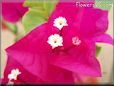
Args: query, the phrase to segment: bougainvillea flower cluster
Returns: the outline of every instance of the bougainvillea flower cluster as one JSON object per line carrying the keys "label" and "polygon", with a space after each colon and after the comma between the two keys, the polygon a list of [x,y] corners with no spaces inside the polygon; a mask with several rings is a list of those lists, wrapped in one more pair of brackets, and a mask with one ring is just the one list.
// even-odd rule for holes
{"label": "bougainvillea flower cluster", "polygon": [[72,83],[77,82],[79,78],[78,76],[80,75],[84,75],[96,77],[100,77],[101,75],[101,70],[100,65],[96,57],[96,43],[99,42],[113,44],[113,40],[106,32],[108,28],[108,11],[103,10],[94,8],[93,7],[89,8],[83,8],[77,7],[76,8],[75,3],[69,3],[59,2],[56,6],[55,10],[53,12],[50,16],[47,22],[37,27],[24,37],[13,45],[6,49],[6,50],[8,57],[7,64],[5,69],[3,82],[6,83],[8,82],[8,77],[7,77],[10,73],[12,69],[18,69],[21,73],[17,78],[17,80],[12,81],[15,83],[66,83]]}

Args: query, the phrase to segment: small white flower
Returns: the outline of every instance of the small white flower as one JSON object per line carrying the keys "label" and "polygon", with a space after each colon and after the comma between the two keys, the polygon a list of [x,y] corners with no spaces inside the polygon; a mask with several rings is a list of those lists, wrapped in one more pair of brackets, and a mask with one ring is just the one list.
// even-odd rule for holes
{"label": "small white flower", "polygon": [[52,46],[52,50],[53,49],[59,46],[63,46],[62,42],[63,44],[63,39],[60,35],[56,34],[49,36],[48,39],[47,43],[48,43]]}
{"label": "small white flower", "polygon": [[9,74],[8,73],[8,78],[11,82],[12,79],[17,80],[17,76],[22,73],[18,70],[20,69],[14,69],[10,71],[12,72]]}
{"label": "small white flower", "polygon": [[73,37],[72,39],[72,43],[75,45],[80,45],[81,41],[78,37]]}
{"label": "small white flower", "polygon": [[11,81],[10,82],[9,80],[8,85],[13,85],[15,83]]}
{"label": "small white flower", "polygon": [[60,31],[63,27],[64,26],[68,26],[66,18],[62,17],[59,17],[55,19],[54,22],[53,26],[57,27]]}

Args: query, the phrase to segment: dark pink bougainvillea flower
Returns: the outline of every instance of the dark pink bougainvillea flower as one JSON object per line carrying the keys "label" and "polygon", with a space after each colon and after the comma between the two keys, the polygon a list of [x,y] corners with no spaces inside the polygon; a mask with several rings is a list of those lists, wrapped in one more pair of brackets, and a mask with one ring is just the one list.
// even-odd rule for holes
{"label": "dark pink bougainvillea flower", "polygon": [[[13,45],[6,49],[8,57],[7,64],[5,69],[3,81],[4,83],[8,83],[8,81],[14,80],[14,83],[67,83],[72,83],[76,82],[81,79],[79,77],[80,75],[97,77],[101,76],[101,70],[100,65],[96,57],[96,43],[99,42],[113,44],[113,40],[109,35],[105,33],[107,31],[108,25],[108,12],[100,9],[96,9],[92,7],[90,8],[83,8],[77,7],[76,8],[75,3],[66,3],[62,2],[58,4],[57,5],[55,9],[49,18],[48,22],[41,25],[36,28],[23,38],[17,42]],[[16,73],[16,77],[15,74],[13,74],[12,69],[15,73],[16,69],[20,70]]]}
{"label": "dark pink bougainvillea flower", "polygon": [[21,18],[25,13],[26,12],[28,11],[28,8],[23,6],[23,5],[24,0],[23,1],[22,3],[22,1],[20,2],[5,2],[5,0],[3,0],[2,3],[2,13],[3,19],[5,19],[7,21],[14,23],[20,20]]}

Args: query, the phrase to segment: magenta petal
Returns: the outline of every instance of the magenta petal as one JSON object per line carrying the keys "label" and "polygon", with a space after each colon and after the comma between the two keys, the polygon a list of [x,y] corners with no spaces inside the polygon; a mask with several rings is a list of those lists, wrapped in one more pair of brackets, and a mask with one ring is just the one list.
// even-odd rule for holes
{"label": "magenta petal", "polygon": [[[47,43],[48,35],[50,34],[50,30],[46,29],[48,28],[47,25],[48,24],[44,24],[40,26],[35,29],[22,39],[20,40],[10,47],[6,49],[8,56],[14,59],[18,62],[28,71],[34,75],[39,76],[41,79],[44,73],[45,75],[45,73],[47,66],[47,58],[46,58],[48,54],[49,53],[51,48],[50,47]],[[47,31],[47,35],[46,33]]]}
{"label": "magenta petal", "polygon": [[81,32],[83,36],[87,37],[91,37],[103,34],[107,31],[108,27],[108,11],[104,11],[99,9],[92,8],[92,9],[87,8],[82,11],[83,12],[81,21],[80,26],[80,32]]}
{"label": "magenta petal", "polygon": [[8,74],[10,74],[12,69],[14,69],[18,68],[21,73],[18,77],[17,80],[13,80],[15,84],[29,83],[31,84],[35,83],[33,84],[49,83],[55,83],[53,84],[58,83],[73,83],[74,81],[74,79],[72,73],[66,70],[53,66],[50,65],[48,68],[48,71],[45,73],[49,73],[44,77],[45,79],[46,80],[41,80],[40,78],[36,76],[31,74],[31,73],[24,69],[24,67],[19,63],[11,57],[8,57],[7,63],[5,69],[4,74],[4,78],[2,80],[2,84],[7,84],[8,82]]}
{"label": "magenta petal", "polygon": [[110,44],[114,45],[114,40],[111,36],[107,34],[103,34],[103,35],[98,36],[92,39],[95,40],[97,42],[101,42]]}
{"label": "magenta petal", "polygon": [[52,65],[48,65],[48,69],[45,73],[44,79],[45,77],[44,82],[48,83],[61,84],[69,84],[67,83],[72,84],[74,83],[74,80],[73,73],[69,71],[59,67]]}
{"label": "magenta petal", "polygon": [[57,33],[59,32],[55,32],[57,31],[51,29],[48,25],[49,24],[44,24],[40,26],[35,29],[22,39],[7,49],[6,50],[9,57],[16,60],[21,66],[22,64],[22,67],[33,75],[34,75],[39,78],[43,80],[44,84],[45,82],[50,83],[73,83],[73,79],[72,72],[70,72],[61,68],[53,66],[48,63],[48,61],[51,51],[52,50],[50,46],[47,42],[48,38],[51,34]]}
{"label": "magenta petal", "polygon": [[[73,33],[74,32],[78,31],[79,34],[81,34],[81,36],[86,37],[84,38],[91,37],[103,34],[107,31],[108,27],[108,11],[100,10],[102,9],[88,8],[80,8],[75,6],[75,4],[69,3],[63,3],[65,2],[57,4],[57,6],[53,13],[52,14],[49,19],[50,24],[53,25],[53,23],[54,19],[59,17],[60,16],[65,17],[67,20],[68,26],[65,27],[69,27],[67,28],[72,29]],[[70,15],[68,14],[71,13]],[[64,30],[64,27],[63,28]]]}
{"label": "magenta petal", "polygon": [[11,57],[8,57],[6,66],[4,72],[4,77],[2,81],[2,84],[7,84],[9,80],[8,79],[8,74],[10,74],[12,69],[14,69],[18,68],[21,73],[17,78],[17,80],[14,80],[15,84],[22,83],[20,84],[25,83],[34,83],[32,82],[37,83],[41,83],[42,82],[41,79],[35,76],[29,72],[25,69],[24,68],[23,66]]}
{"label": "magenta petal", "polygon": [[80,48],[76,48],[75,50],[75,48],[71,50],[66,53],[61,52],[60,54],[56,55],[52,55],[52,58],[50,59],[50,63],[57,66],[68,70],[73,72],[87,75],[94,76],[101,76],[101,72],[99,63],[96,58],[95,55],[95,50],[96,52],[95,46],[96,45],[90,42],[86,43],[89,45],[87,46],[82,45],[82,48],[80,45]]}
{"label": "magenta petal", "polygon": [[27,7],[23,7],[23,3],[21,2],[14,2],[16,3],[8,2],[3,2],[2,5],[2,15],[4,19],[10,22],[16,23],[15,22],[19,21],[19,20],[25,13],[28,9]]}

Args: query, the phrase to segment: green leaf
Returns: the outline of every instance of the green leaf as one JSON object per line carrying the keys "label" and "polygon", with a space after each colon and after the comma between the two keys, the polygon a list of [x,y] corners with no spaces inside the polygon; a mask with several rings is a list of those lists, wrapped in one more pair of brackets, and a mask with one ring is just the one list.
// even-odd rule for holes
{"label": "green leaf", "polygon": [[95,3],[95,8],[100,8],[104,10],[110,10],[112,6],[112,1],[110,0],[96,0]]}
{"label": "green leaf", "polygon": [[30,1],[32,0],[27,0],[24,2],[24,6],[29,7],[29,11],[23,16],[22,21],[22,22],[25,27],[25,32],[28,32],[35,28],[37,26],[43,23],[48,20],[48,18],[51,13],[54,9],[55,6],[57,2],[57,0],[52,0],[54,1],[50,0],[38,0]]}
{"label": "green leaf", "polygon": [[[51,13],[53,10],[57,2],[57,0],[52,0],[54,1],[48,0],[45,2],[44,3],[44,9],[49,13],[47,14],[51,14]],[[44,1],[45,1],[46,0],[44,0]]]}
{"label": "green leaf", "polygon": [[24,5],[26,7],[28,7],[38,9],[43,9],[43,5],[42,0],[33,0],[35,1],[29,0],[25,0]]}
{"label": "green leaf", "polygon": [[25,28],[25,32],[29,32],[30,31],[37,26],[45,22],[46,20],[47,15],[46,15],[45,11],[39,10],[37,11],[33,9],[29,9],[29,10],[23,17],[22,22]]}
{"label": "green leaf", "polygon": [[96,56],[98,57],[99,54],[101,50],[101,47],[97,45],[96,48]]}

